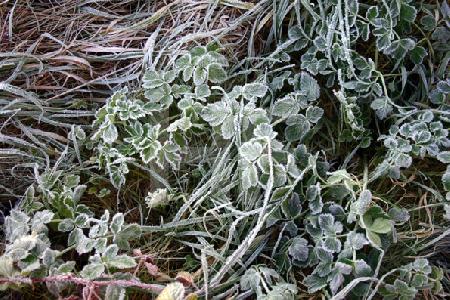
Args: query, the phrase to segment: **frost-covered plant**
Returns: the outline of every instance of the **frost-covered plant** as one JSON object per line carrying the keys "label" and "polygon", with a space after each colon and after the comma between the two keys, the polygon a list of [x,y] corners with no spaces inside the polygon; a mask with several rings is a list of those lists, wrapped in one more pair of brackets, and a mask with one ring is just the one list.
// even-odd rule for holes
{"label": "frost-covered plant", "polygon": [[268,268],[263,266],[254,266],[246,271],[244,275],[240,279],[240,288],[245,291],[251,291],[255,293],[259,299],[272,299],[276,298],[285,299],[294,299],[298,291],[295,284],[290,284],[285,282],[277,272],[273,269]]}
{"label": "frost-covered plant", "polygon": [[433,158],[444,164],[447,164],[447,169],[442,176],[442,181],[444,189],[447,193],[447,201],[449,201],[450,181],[449,169],[448,164],[450,164],[450,142],[448,126],[450,121],[438,111],[434,113],[430,110],[421,110],[401,118],[400,121],[390,127],[389,134],[380,136],[379,139],[382,140],[387,151],[385,158],[377,167],[372,174],[372,179],[387,173],[394,178],[399,178],[401,168],[407,168],[411,166],[414,158]]}
{"label": "frost-covered plant", "polygon": [[[5,252],[0,256],[1,266],[0,275],[11,279],[4,287],[20,283],[13,280],[17,277],[44,278],[70,275],[92,280],[125,269],[136,267],[136,259],[126,254],[130,247],[129,241],[138,239],[141,233],[141,228],[136,224],[125,224],[123,213],[117,213],[111,218],[107,209],[100,218],[96,218],[91,208],[79,202],[87,186],[79,184],[81,177],[59,171],[50,171],[37,176],[37,186],[30,186],[20,207],[11,211],[10,215],[5,218],[5,225],[4,229],[6,242]],[[55,295],[59,295],[68,285],[71,281],[68,277],[65,282],[48,283],[51,290]],[[67,260],[66,255],[69,253],[78,255],[89,254],[89,262],[82,263],[78,260]]]}
{"label": "frost-covered plant", "polygon": [[210,85],[224,81],[227,76],[225,69],[228,63],[224,56],[215,51],[213,46],[204,47],[200,46],[192,49],[176,61],[174,68],[167,71],[149,71],[143,76],[142,83],[143,93],[130,93],[126,88],[116,92],[97,113],[94,125],[97,129],[92,139],[97,142],[97,159],[100,166],[106,169],[114,186],[118,188],[124,184],[126,175],[129,171],[127,162],[134,161],[138,157],[140,162],[146,165],[153,162],[163,169],[167,162],[171,168],[178,169],[181,159],[181,153],[189,147],[189,137],[198,134],[202,134],[199,114],[208,98],[216,96]]}
{"label": "frost-covered plant", "polygon": [[[264,209],[271,205],[270,211],[263,211],[269,229],[281,222],[284,228],[274,246],[273,254],[281,274],[304,268],[313,268],[303,281],[310,293],[326,289],[332,295],[339,293],[348,281],[377,278],[384,253],[390,244],[395,243],[396,228],[410,218],[406,210],[394,206],[388,211],[373,199],[372,192],[366,187],[367,183],[378,178],[382,170],[397,173],[411,164],[410,154],[422,157],[426,154],[442,160],[447,152],[439,152],[448,145],[447,131],[430,111],[419,112],[411,111],[405,113],[420,116],[419,120],[407,123],[408,117],[401,118],[402,126],[393,125],[389,135],[382,135],[387,152],[385,160],[364,183],[344,169],[331,171],[328,163],[316,153],[310,153],[306,144],[322,125],[324,110],[319,103],[321,89],[311,70],[298,72],[282,71],[243,85],[213,85],[224,81],[226,77],[224,57],[204,47],[197,47],[176,61],[172,70],[147,72],[143,80],[143,93],[118,91],[99,112],[95,124],[98,129],[93,138],[98,141],[99,158],[108,152],[115,153],[110,160],[99,161],[101,166],[116,165],[128,169],[127,162],[138,160],[140,164],[148,164],[154,161],[161,168],[166,160],[172,168],[180,168],[181,154],[189,152],[190,136],[208,133],[228,141],[237,151],[237,171],[240,191],[244,197],[260,191],[271,196],[262,203]],[[343,111],[344,121],[349,127],[350,135],[359,133],[360,147],[367,147],[370,143],[367,129],[359,119],[362,111],[357,99],[361,94],[351,94],[349,84],[343,83],[344,76],[340,71],[336,73],[342,85],[335,95]],[[109,126],[103,112],[111,105],[126,107],[119,102],[126,101],[142,107],[132,116],[133,109],[125,109],[129,115],[121,115],[120,109],[113,112],[120,121],[112,124],[113,139],[105,138],[103,129]],[[167,190],[159,189],[148,194],[146,204],[150,209],[167,203]],[[258,294],[283,293],[275,282],[263,292],[257,288],[258,284],[248,285],[245,280],[240,284],[246,293],[252,291]],[[234,249],[229,261],[221,267],[215,278],[222,278],[223,272],[249,249],[244,244]],[[376,109],[378,118],[385,118],[393,110],[373,107],[383,98],[376,98],[370,107]],[[354,293],[359,296],[372,292],[368,282],[358,286]],[[174,110],[170,124],[164,124],[157,114]],[[367,252],[371,248],[377,255],[378,261],[368,260]],[[117,187],[124,184],[125,171],[119,183],[112,181]],[[165,145],[173,145],[172,152],[164,150]],[[257,234],[263,229],[257,224],[254,230]],[[214,78],[216,71],[222,75]],[[256,237],[248,236],[250,241]]]}
{"label": "frost-covered plant", "polygon": [[[419,170],[431,183],[413,183],[429,192],[440,202],[424,206],[444,213],[441,239],[448,234],[450,179],[448,80],[448,5],[389,0],[361,3],[355,0],[323,0],[316,3],[309,1],[274,1],[274,19],[290,15],[286,37],[283,22],[274,25],[271,34],[278,37],[276,50],[247,68],[242,63],[233,68],[216,44],[195,47],[174,58],[162,70],[154,66],[143,75],[140,89],[118,89],[97,112],[88,144],[100,176],[106,175],[117,190],[118,208],[123,191],[134,187],[131,172],[138,166],[166,186],[145,188],[145,197],[136,194],[142,223],[149,222],[153,225],[126,224],[124,214],[119,212],[110,218],[109,211],[96,215],[83,199],[85,187],[78,176],[53,169],[42,174],[35,170],[36,184],[29,188],[23,201],[5,220],[6,248],[0,259],[4,268],[1,272],[13,282],[19,275],[35,278],[71,273],[87,280],[106,280],[107,275],[138,279],[128,270],[137,267],[136,258],[130,255],[130,240],[139,238],[142,231],[152,232],[152,239],[163,239],[193,253],[184,265],[195,272],[195,282],[190,276],[179,276],[178,282],[168,284],[161,297],[180,299],[188,292],[201,297],[256,297],[260,299],[295,299],[298,293],[320,294],[324,297],[370,299],[380,296],[389,299],[414,299],[422,289],[441,293],[442,270],[421,257],[412,261],[402,258],[392,266],[383,266],[393,249],[397,249],[406,227],[413,228],[414,210],[393,192],[398,183],[386,192],[385,183],[392,179],[411,182],[416,160],[430,161],[437,166],[430,176]],[[415,256],[430,244],[414,234],[415,243],[403,250]],[[65,261],[64,253],[90,256],[87,262]],[[86,140],[86,134],[72,131],[73,141]],[[161,170],[176,171],[168,178],[161,178]],[[144,217],[144,212],[160,214],[155,218]],[[442,180],[436,183],[430,179],[437,174]],[[154,266],[148,266],[151,275],[157,273]],[[181,190],[180,196],[174,197],[172,190]]]}
{"label": "frost-covered plant", "polygon": [[393,283],[385,284],[379,291],[384,299],[412,299],[416,297],[418,290],[425,289],[430,289],[435,292],[439,291],[442,287],[440,281],[443,277],[442,270],[435,267],[431,267],[425,259],[418,259],[414,262],[400,267],[400,268],[390,271],[389,274],[396,272],[398,272],[398,276],[395,276]]}

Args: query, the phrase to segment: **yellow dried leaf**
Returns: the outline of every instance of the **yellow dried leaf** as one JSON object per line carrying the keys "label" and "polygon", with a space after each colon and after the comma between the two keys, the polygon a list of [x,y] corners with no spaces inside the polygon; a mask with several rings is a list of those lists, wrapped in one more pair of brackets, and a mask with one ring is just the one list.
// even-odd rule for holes
{"label": "yellow dried leaf", "polygon": [[186,300],[196,300],[198,299],[198,295],[194,293],[191,293],[187,295],[185,299]]}
{"label": "yellow dried leaf", "polygon": [[174,282],[169,284],[168,284],[158,296],[155,300],[182,300],[184,299],[185,289],[183,285],[179,282]]}

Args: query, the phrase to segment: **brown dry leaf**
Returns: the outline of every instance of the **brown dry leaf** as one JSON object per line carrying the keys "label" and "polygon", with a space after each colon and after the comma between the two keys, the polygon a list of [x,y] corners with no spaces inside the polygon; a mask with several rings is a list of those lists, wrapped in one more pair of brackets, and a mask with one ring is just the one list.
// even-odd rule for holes
{"label": "brown dry leaf", "polygon": [[189,273],[184,271],[180,271],[176,276],[176,280],[182,283],[185,287],[189,287],[194,285],[194,283],[192,275]]}

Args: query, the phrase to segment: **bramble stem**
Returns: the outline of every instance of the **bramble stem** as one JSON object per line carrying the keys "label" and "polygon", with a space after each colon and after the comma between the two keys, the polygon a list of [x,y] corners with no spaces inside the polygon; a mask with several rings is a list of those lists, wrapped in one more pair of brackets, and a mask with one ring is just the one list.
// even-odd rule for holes
{"label": "bramble stem", "polygon": [[94,287],[108,286],[110,285],[124,287],[136,287],[142,289],[151,291],[155,293],[159,293],[163,290],[164,286],[156,284],[151,284],[143,283],[137,280],[91,280],[84,278],[76,277],[72,275],[57,275],[41,278],[12,277],[10,278],[0,278],[0,284],[30,284],[52,282],[70,282],[79,285]]}

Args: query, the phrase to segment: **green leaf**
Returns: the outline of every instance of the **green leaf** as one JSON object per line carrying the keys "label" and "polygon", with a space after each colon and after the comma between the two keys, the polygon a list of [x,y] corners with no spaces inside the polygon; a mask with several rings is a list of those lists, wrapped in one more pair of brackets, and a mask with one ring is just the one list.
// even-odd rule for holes
{"label": "green leaf", "polygon": [[419,288],[423,288],[427,283],[428,285],[428,278],[426,275],[422,274],[415,274],[412,279],[410,284],[411,284],[412,287]]}
{"label": "green leaf", "polygon": [[120,286],[108,285],[105,292],[105,299],[112,300],[125,300],[126,294],[126,289]]}
{"label": "green leaf", "polygon": [[417,12],[414,6],[412,6],[403,2],[402,2],[400,10],[400,18],[401,20],[409,23],[413,23],[416,17],[417,13]]}
{"label": "green leaf", "polygon": [[309,122],[316,123],[322,118],[324,112],[322,108],[318,107],[311,106],[310,108],[309,106],[306,112],[306,118]]}
{"label": "green leaf", "polygon": [[437,24],[435,17],[427,14],[428,15],[425,15],[421,18],[420,22],[424,30],[429,31],[430,31],[434,30]]}
{"label": "green leaf", "polygon": [[58,268],[56,272],[58,274],[66,274],[70,273],[74,270],[76,263],[73,261],[68,261],[58,266]]}
{"label": "green leaf", "polygon": [[85,266],[80,273],[80,275],[84,278],[91,279],[95,279],[99,277],[103,274],[105,270],[105,266],[103,264],[99,263],[92,263]]}
{"label": "green leaf", "polygon": [[70,246],[78,244],[80,240],[84,238],[84,236],[83,232],[80,228],[76,228],[72,231],[71,231],[68,237],[68,246]]}
{"label": "green leaf", "polygon": [[55,214],[52,212],[48,210],[45,210],[41,211],[37,211],[34,215],[31,221],[31,229],[37,232],[38,232],[41,227],[45,224],[50,223],[53,218]]}
{"label": "green leaf", "polygon": [[73,203],[77,204],[79,202],[87,187],[86,185],[78,185],[78,186],[74,188],[72,195],[72,199]]}
{"label": "green leaf", "polygon": [[291,192],[291,186],[282,186],[284,187],[279,187],[274,190],[271,197],[271,202],[275,202],[283,200],[286,200]]}
{"label": "green leaf", "polygon": [[416,46],[414,49],[409,52],[409,56],[410,56],[412,62],[416,64],[421,64],[423,60],[423,58],[427,55],[427,51],[421,46]]}
{"label": "green leaf", "polygon": [[376,6],[371,6],[366,12],[366,18],[371,22],[373,22],[376,17],[378,17],[378,7]]}
{"label": "green leaf", "polygon": [[95,240],[93,239],[88,238],[83,235],[79,238],[79,239],[76,245],[76,249],[79,254],[82,254],[91,252],[94,248],[95,244]]}
{"label": "green leaf", "polygon": [[257,161],[257,164],[261,171],[265,174],[269,174],[270,172],[270,165],[269,158],[267,154],[262,154]]}
{"label": "green leaf", "polygon": [[208,104],[202,111],[201,114],[202,118],[212,126],[217,126],[222,124],[225,120],[231,113],[231,109],[229,107],[224,101],[220,101],[212,104]]}
{"label": "green leaf", "polygon": [[112,259],[112,258],[116,257],[119,250],[118,246],[115,244],[109,244],[105,249],[103,254],[103,258],[106,260]]}
{"label": "green leaf", "polygon": [[98,222],[98,223],[92,226],[89,231],[89,237],[91,238],[95,238],[102,237],[107,233],[108,229],[107,223],[105,222]]}
{"label": "green leaf", "polygon": [[[286,217],[291,218],[295,218],[301,213],[302,207],[300,199],[298,194],[294,192],[295,193],[292,193],[291,197],[286,197],[288,198],[283,201],[281,208]],[[290,191],[289,187],[287,190]],[[272,199],[273,201],[273,196]]]}
{"label": "green leaf", "polygon": [[277,163],[275,164],[274,165],[274,181],[273,186],[275,187],[279,187],[284,185],[287,179],[287,175],[284,166],[278,163]]}
{"label": "green leaf", "polygon": [[288,252],[291,257],[296,260],[300,262],[304,262],[308,260],[309,254],[308,241],[300,237],[296,237],[291,240],[291,244],[288,249]]}
{"label": "green leaf", "polygon": [[76,175],[69,175],[64,177],[64,185],[68,187],[69,188],[73,188],[80,184],[80,177]]}
{"label": "green leaf", "polygon": [[113,267],[119,269],[126,269],[135,267],[136,265],[135,259],[129,256],[125,255],[117,255],[119,256],[112,257],[107,259],[107,263],[109,267]]}
{"label": "green leaf", "polygon": [[227,75],[224,69],[220,64],[216,63],[213,63],[208,66],[208,80],[212,82],[213,83],[220,83],[226,80],[227,79]]}
{"label": "green leaf", "polygon": [[57,257],[60,252],[56,250],[53,250],[49,248],[45,249],[43,254],[42,255],[42,261],[44,265],[44,266],[49,267],[54,263]]}
{"label": "green leaf", "polygon": [[312,275],[308,275],[304,280],[303,282],[308,288],[308,293],[314,293],[318,291],[327,286],[328,282],[327,277],[321,277],[317,275],[313,274]]}
{"label": "green leaf", "polygon": [[325,249],[330,252],[335,253],[339,253],[341,250],[341,243],[338,238],[332,237],[326,237],[323,244],[324,249]]}
{"label": "green leaf", "polygon": [[90,226],[89,217],[87,214],[83,213],[79,215],[78,215],[75,220],[74,222],[77,227],[84,228],[88,228]]}
{"label": "green leaf", "polygon": [[175,67],[178,69],[183,70],[187,68],[187,67],[191,65],[191,55],[188,53],[178,58],[175,62]]}
{"label": "green leaf", "polygon": [[204,98],[210,96],[211,94],[211,92],[208,85],[206,84],[201,84],[203,85],[196,86],[195,89],[195,93],[196,97],[200,98]]}
{"label": "green leaf", "polygon": [[171,83],[175,80],[177,73],[175,70],[170,70],[163,73],[163,78],[165,83]]}
{"label": "green leaf", "polygon": [[64,232],[68,232],[73,230],[74,228],[74,223],[72,219],[63,219],[58,225],[58,231]]}
{"label": "green leaf", "polygon": [[362,191],[358,199],[352,206],[356,214],[360,215],[364,215],[371,206],[372,202],[372,194],[369,189],[368,191],[367,189]]}
{"label": "green leaf", "polygon": [[258,288],[260,281],[260,277],[258,273],[254,268],[251,268],[246,270],[246,271],[240,279],[240,288],[245,291],[247,290],[251,290],[256,291]]}
{"label": "green leaf", "polygon": [[373,276],[374,273],[371,267],[367,263],[365,260],[361,259],[355,259],[357,260],[353,261],[354,270],[354,274],[358,277],[368,277]]}
{"label": "green leaf", "polygon": [[372,231],[376,233],[379,233],[384,234],[390,232],[392,229],[392,224],[390,220],[383,218],[378,218],[373,221],[373,222],[368,228]]}
{"label": "green leaf", "polygon": [[397,41],[392,42],[392,44],[384,50],[384,53],[391,56],[397,60],[397,64],[401,61],[410,50],[414,49],[416,45],[415,41],[409,38],[404,38],[406,39],[395,40]]}
{"label": "green leaf", "polygon": [[207,77],[207,73],[206,69],[205,69],[201,67],[196,67],[193,74],[193,79],[195,86],[200,85],[204,83]]}
{"label": "green leaf", "polygon": [[450,93],[450,80],[442,80],[438,82],[436,87],[437,87],[438,90],[443,93],[446,94]]}
{"label": "green leaf", "polygon": [[157,141],[152,141],[147,144],[147,147],[140,152],[140,155],[144,163],[148,163],[156,158],[158,153],[161,149],[161,144]]}
{"label": "green leaf", "polygon": [[288,125],[285,129],[285,137],[287,141],[292,142],[301,140],[309,131],[311,127],[311,125],[307,119],[302,115],[292,115],[294,116],[290,116],[286,122]]}
{"label": "green leaf", "polygon": [[24,260],[23,261],[24,257],[22,259],[20,269],[21,267],[21,273],[23,274],[27,274],[37,270],[41,267],[40,260],[33,256],[29,256]]}
{"label": "green leaf", "polygon": [[443,163],[448,164],[450,164],[450,151],[442,151],[437,155],[437,159]]}
{"label": "green leaf", "polygon": [[176,132],[178,129],[184,132],[185,132],[192,127],[191,117],[182,117],[181,118],[176,120],[167,127],[167,132]]}
{"label": "green leaf", "polygon": [[179,154],[180,150],[180,148],[177,144],[167,141],[166,142],[163,147],[163,151],[165,160],[175,169],[179,169],[179,165],[181,160],[181,155]]}
{"label": "green leaf", "polygon": [[120,249],[129,250],[129,245],[128,241],[130,241],[135,240],[140,238],[142,232],[141,227],[137,224],[129,224],[125,226],[124,226],[120,232],[116,235],[114,237],[114,242],[116,242]]}
{"label": "green leaf", "polygon": [[403,281],[399,279],[396,279],[394,282],[394,286],[399,296],[401,296],[402,299],[414,299],[417,292],[415,288],[407,286],[409,285]]}
{"label": "green leaf", "polygon": [[[322,214],[319,216],[318,221],[320,228],[324,231],[332,231],[335,223],[335,219],[333,215],[328,213],[324,214]],[[310,197],[310,195],[307,196]]]}
{"label": "green leaf", "polygon": [[226,117],[221,127],[221,133],[223,138],[226,139],[230,139],[234,136],[235,132],[235,117],[232,115],[228,115],[230,116]]}
{"label": "green leaf", "polygon": [[155,88],[146,90],[144,94],[147,99],[152,102],[159,102],[166,94],[163,87],[161,87],[163,86]]}
{"label": "green leaf", "polygon": [[117,129],[114,125],[110,123],[104,128],[102,134],[102,138],[105,143],[111,144],[116,141],[118,137],[118,133]]}
{"label": "green leaf", "polygon": [[197,46],[195,47],[190,50],[190,55],[191,53],[192,57],[196,57],[201,56],[207,53],[207,51],[206,47],[202,46]]}
{"label": "green leaf", "polygon": [[268,88],[266,84],[260,83],[251,83],[249,84],[245,84],[243,88],[242,94],[245,99],[250,100],[254,99],[255,98],[260,98],[264,97],[267,92]]}
{"label": "green leaf", "polygon": [[305,96],[308,101],[314,101],[318,99],[320,95],[320,88],[317,82],[312,76],[305,72],[301,72],[300,81],[300,87],[301,91],[305,93]]}
{"label": "green leaf", "polygon": [[193,74],[194,68],[193,66],[189,66],[185,68],[182,73],[183,79],[184,82],[188,82],[191,78]]}
{"label": "green leaf", "polygon": [[320,186],[321,185],[317,184],[315,185],[311,185],[311,186],[307,188],[306,195],[306,200],[309,204],[309,208],[313,214],[317,214],[321,212],[323,207],[323,204],[322,199],[320,193]]}
{"label": "green leaf", "polygon": [[385,118],[392,112],[393,108],[391,104],[391,100],[387,97],[382,97],[380,98],[376,98],[376,99],[372,101],[370,105],[372,109],[376,111],[378,118],[383,119]]}
{"label": "green leaf", "polygon": [[239,149],[240,156],[251,162],[259,158],[262,153],[263,148],[260,143],[256,142],[251,142],[251,141],[243,143]]}
{"label": "green leaf", "polygon": [[142,79],[143,82],[142,87],[146,89],[154,89],[164,84],[164,80],[163,80],[158,72],[154,71],[149,71],[145,73]]}
{"label": "green leaf", "polygon": [[108,244],[108,240],[105,236],[104,238],[97,238],[94,247],[95,249],[97,254],[102,253],[106,250],[107,242]]}
{"label": "green leaf", "polygon": [[390,209],[388,213],[389,217],[396,223],[398,224],[402,224],[406,222],[410,219],[410,216],[408,210],[404,208],[398,207],[395,206]]}
{"label": "green leaf", "polygon": [[117,234],[122,228],[123,223],[124,225],[124,217],[123,213],[116,213],[113,217],[110,226],[111,231],[113,234]]}
{"label": "green leaf", "polygon": [[119,189],[125,182],[125,175],[123,171],[122,173],[122,169],[116,166],[112,166],[111,165],[109,175],[110,173],[110,178],[111,182],[115,188]]}
{"label": "green leaf", "polygon": [[401,154],[398,154],[395,160],[395,164],[397,167],[408,168],[412,163],[412,159],[410,155],[403,153],[399,153]]}
{"label": "green leaf", "polygon": [[346,245],[350,246],[351,248],[355,250],[359,250],[363,248],[364,246],[368,244],[368,242],[364,235],[360,233],[356,233],[355,231],[351,231],[347,236]]}
{"label": "green leaf", "polygon": [[245,191],[246,190],[257,185],[258,182],[257,171],[256,167],[252,164],[248,164],[250,165],[245,166],[243,170],[241,175],[242,177],[242,185]]}
{"label": "green leaf", "polygon": [[381,243],[381,239],[378,234],[375,233],[369,230],[366,231],[366,236],[367,238],[372,244],[373,245],[378,248],[381,248],[382,244]]}
{"label": "green leaf", "polygon": [[298,113],[299,109],[300,109],[296,103],[296,101],[290,97],[286,97],[284,98],[279,100],[275,102],[273,107],[272,114],[275,116],[286,118],[290,115]]}
{"label": "green leaf", "polygon": [[264,124],[260,124],[255,128],[254,133],[255,137],[264,138],[274,139],[276,137],[277,133],[275,132],[274,131],[272,126],[268,124],[262,123]]}
{"label": "green leaf", "polygon": [[362,220],[362,226],[367,229],[373,232],[378,233],[384,234],[390,232],[392,229],[392,222],[389,217],[389,216],[385,214],[379,206],[373,206],[364,213]]}
{"label": "green leaf", "polygon": [[294,284],[282,283],[284,282],[280,282],[275,285],[271,286],[272,290],[271,290],[266,294],[266,298],[264,299],[294,299],[298,292],[297,286]]}

